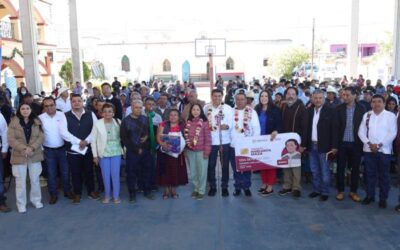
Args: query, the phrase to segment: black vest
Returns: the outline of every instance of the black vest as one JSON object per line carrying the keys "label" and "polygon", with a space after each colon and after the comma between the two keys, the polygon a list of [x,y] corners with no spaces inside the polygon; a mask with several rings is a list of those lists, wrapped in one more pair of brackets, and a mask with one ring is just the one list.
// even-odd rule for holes
{"label": "black vest", "polygon": [[[93,123],[92,112],[87,110],[84,111],[86,112],[82,115],[80,120],[78,120],[76,116],[70,111],[65,113],[66,119],[67,119],[67,123],[68,131],[73,135],[79,139],[84,140],[88,137],[91,132],[93,127]],[[65,142],[69,150],[71,146],[69,142]]]}

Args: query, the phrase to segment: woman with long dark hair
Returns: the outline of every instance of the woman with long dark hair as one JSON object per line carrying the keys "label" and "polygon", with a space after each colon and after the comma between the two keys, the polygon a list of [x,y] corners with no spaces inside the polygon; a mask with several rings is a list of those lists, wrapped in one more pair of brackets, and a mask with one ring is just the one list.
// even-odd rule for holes
{"label": "woman with long dark hair", "polygon": [[8,131],[8,138],[9,144],[12,149],[11,156],[12,172],[16,180],[16,200],[18,212],[22,213],[26,213],[26,178],[27,172],[29,169],[30,184],[31,182],[30,200],[35,208],[40,208],[44,207],[41,201],[41,192],[39,178],[42,171],[41,161],[43,160],[42,144],[44,139],[44,134],[41,126],[41,122],[34,113],[30,105],[26,104],[21,104],[18,109],[15,117],[11,120]]}
{"label": "woman with long dark hair", "polygon": [[188,183],[187,173],[185,161],[183,154],[184,153],[180,153],[177,158],[165,153],[171,151],[171,145],[163,140],[163,136],[173,133],[179,136],[183,134],[184,129],[184,125],[180,117],[180,112],[176,109],[170,109],[169,116],[167,121],[161,123],[158,129],[157,134],[157,141],[161,148],[158,154],[157,161],[157,181],[160,186],[164,186],[165,188],[163,195],[163,200],[171,197],[175,199],[179,197],[176,191],[176,186],[184,185]]}
{"label": "woman with long dark hair", "polygon": [[[273,103],[271,94],[267,90],[263,90],[260,94],[259,103],[255,108],[258,115],[261,129],[261,135],[271,135],[271,139],[274,139],[281,130],[282,122],[281,112],[279,108]],[[262,183],[263,183],[262,187],[258,190],[259,194],[266,197],[273,193],[273,186],[276,182],[276,169],[269,169],[261,171]]]}
{"label": "woman with long dark hair", "polygon": [[203,200],[206,188],[207,178],[208,160],[211,150],[211,133],[207,118],[202,108],[198,103],[191,106],[188,119],[184,130],[184,134],[187,150],[186,150],[188,162],[190,169],[191,178],[194,188],[192,195],[192,198],[199,200]]}

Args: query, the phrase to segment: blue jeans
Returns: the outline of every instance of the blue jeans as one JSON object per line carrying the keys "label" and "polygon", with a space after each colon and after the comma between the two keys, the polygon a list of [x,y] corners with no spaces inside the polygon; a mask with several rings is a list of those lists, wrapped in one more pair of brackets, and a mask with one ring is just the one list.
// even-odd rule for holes
{"label": "blue jeans", "polygon": [[4,159],[0,158],[0,205],[4,205],[6,200],[5,194],[4,179],[4,165],[3,160]]}
{"label": "blue jeans", "polygon": [[[209,157],[208,168],[208,180],[210,188],[216,188],[216,172],[217,158],[219,150],[220,145],[212,145],[211,152]],[[229,144],[226,144],[222,145],[223,154],[222,171],[221,188],[228,188],[229,176],[229,160],[230,146]]]}
{"label": "blue jeans", "polygon": [[230,161],[234,175],[234,179],[235,181],[234,185],[235,189],[243,189],[245,190],[250,188],[251,184],[251,171],[244,172],[240,172],[236,171],[235,153],[235,149],[231,147],[230,146],[230,151],[229,158],[230,156]]}
{"label": "blue jeans", "polygon": [[141,155],[135,154],[127,150],[126,157],[127,184],[130,195],[135,193],[136,185],[140,182],[142,186],[145,195],[150,193],[150,188],[151,166],[151,155],[149,151],[144,151]]}
{"label": "blue jeans", "polygon": [[112,198],[117,199],[119,199],[120,187],[120,171],[121,159],[121,155],[117,155],[119,156],[106,157],[100,158],[100,163],[101,171],[103,179],[105,192],[105,197],[107,198],[111,198],[111,183],[112,181],[113,194]]}
{"label": "blue jeans", "polygon": [[64,194],[71,191],[70,178],[70,172],[66,154],[66,151],[63,149],[56,149],[44,148],[44,154],[47,165],[48,179],[48,191],[51,196],[57,196],[57,178],[58,166],[60,166],[60,171]]}
{"label": "blue jeans", "polygon": [[326,158],[326,153],[320,153],[319,154],[318,149],[316,144],[313,144],[312,147],[309,157],[310,163],[310,168],[312,173],[313,179],[313,188],[314,192],[316,192],[322,195],[329,195],[330,186],[331,182],[331,177],[330,172],[329,163]]}
{"label": "blue jeans", "polygon": [[375,198],[375,192],[377,181],[378,179],[379,188],[380,192],[379,194],[379,198],[382,202],[387,200],[390,187],[390,178],[389,174],[390,166],[390,154],[384,154],[380,152],[376,153],[370,153],[364,152],[364,164],[366,169],[367,179],[367,196],[370,198]]}

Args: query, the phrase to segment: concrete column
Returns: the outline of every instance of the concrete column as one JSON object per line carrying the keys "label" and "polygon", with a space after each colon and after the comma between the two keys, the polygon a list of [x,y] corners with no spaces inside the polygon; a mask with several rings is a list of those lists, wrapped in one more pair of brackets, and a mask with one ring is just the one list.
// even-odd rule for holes
{"label": "concrete column", "polygon": [[395,16],[394,21],[395,21],[394,26],[393,37],[394,35],[393,52],[392,74],[393,75],[394,75],[396,80],[400,80],[400,0],[395,0]]}
{"label": "concrete column", "polygon": [[350,35],[350,40],[347,53],[348,57],[348,77],[357,77],[358,75],[358,44],[359,22],[359,0],[352,0],[351,13]]}
{"label": "concrete column", "polygon": [[34,20],[33,1],[19,0],[19,7],[22,38],[23,51],[24,59],[24,65],[26,85],[30,92],[34,93],[34,94],[42,92],[42,85],[40,81],[39,71],[38,56],[37,40],[36,35],[36,24]]}
{"label": "concrete column", "polygon": [[[72,65],[72,72],[74,84],[77,80],[83,84],[83,78],[82,59],[79,42],[78,21],[78,17],[76,0],[69,0],[69,10],[70,18],[69,16],[70,26],[70,37],[71,43]],[[70,83],[65,83],[68,84]]]}

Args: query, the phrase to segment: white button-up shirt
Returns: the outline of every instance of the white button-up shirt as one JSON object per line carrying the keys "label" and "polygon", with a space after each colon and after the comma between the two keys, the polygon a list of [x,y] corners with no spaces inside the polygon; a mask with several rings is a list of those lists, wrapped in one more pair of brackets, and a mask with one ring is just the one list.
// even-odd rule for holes
{"label": "white button-up shirt", "polygon": [[[384,110],[380,114],[376,114],[372,111],[365,113],[362,121],[359,128],[358,135],[361,140],[364,144],[363,149],[364,152],[371,152],[368,143],[369,142],[372,144],[383,144],[379,151],[385,154],[392,154],[392,144],[397,134],[397,125],[396,116],[391,112]],[[367,126],[367,122],[369,116],[368,128]]]}
{"label": "white button-up shirt", "polygon": [[[243,133],[237,130],[239,130],[243,129],[244,108],[243,110],[237,110],[238,112],[238,122],[233,121],[233,127],[231,131],[231,147],[233,147],[234,148],[237,143],[240,143],[241,138],[253,136],[257,136],[261,134],[261,130],[258,116],[255,110],[250,108],[251,112],[251,117],[248,123],[248,130]],[[234,113],[233,118],[234,120],[236,109],[234,109],[233,112]],[[238,128],[235,128],[236,124],[238,125]]]}
{"label": "white button-up shirt", "polygon": [[1,140],[2,144],[0,144],[2,148],[1,151],[2,153],[6,153],[8,150],[9,147],[8,140],[7,130],[8,131],[7,123],[3,115],[0,112],[0,132]]}
{"label": "white button-up shirt", "polygon": [[[215,107],[211,104],[206,104],[203,109],[206,116],[208,116],[208,109],[210,108],[212,109],[211,114],[211,121],[212,127],[217,130],[215,130],[211,131],[212,141],[212,145],[220,145],[222,139],[222,144],[227,144],[231,143],[231,132],[233,128],[233,109],[229,106],[225,104],[222,104],[217,107]],[[221,134],[219,128],[221,127],[218,125],[228,125],[230,129],[226,130],[221,130]],[[218,123],[219,118],[219,114],[221,109],[222,109],[222,119]],[[209,117],[206,118],[209,119]]]}
{"label": "white button-up shirt", "polygon": [[71,103],[69,98],[68,97],[66,101],[60,97],[57,99],[56,100],[56,107],[59,111],[60,110],[65,113],[66,112],[70,111],[71,109]]}
{"label": "white button-up shirt", "polygon": [[317,142],[318,140],[318,133],[317,126],[319,121],[320,115],[320,114],[322,107],[321,107],[318,109],[314,108],[314,114],[312,124],[312,135],[311,137],[313,142]]}
{"label": "white button-up shirt", "polygon": [[42,113],[39,117],[42,123],[42,127],[44,132],[44,139],[43,146],[51,148],[56,148],[60,147],[64,145],[64,140],[72,143],[73,144],[79,144],[80,140],[74,136],[68,131],[67,127],[67,123],[65,115],[61,111],[56,111],[55,115],[51,117],[46,113]]}

